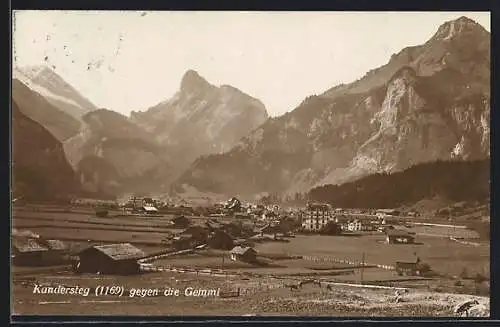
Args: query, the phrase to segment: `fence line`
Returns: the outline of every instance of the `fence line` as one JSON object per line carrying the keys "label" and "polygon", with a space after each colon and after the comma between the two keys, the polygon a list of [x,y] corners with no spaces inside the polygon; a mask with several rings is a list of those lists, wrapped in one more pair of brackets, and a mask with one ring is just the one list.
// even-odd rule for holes
{"label": "fence line", "polygon": [[481,244],[472,242],[464,241],[460,240],[455,238],[456,237],[450,237],[450,240],[452,240],[458,243],[466,245],[478,246]]}
{"label": "fence line", "polygon": [[363,267],[372,266],[388,270],[395,270],[395,267],[390,265],[385,265],[368,263],[366,262],[362,263],[361,261],[353,260],[349,260],[328,256],[310,256],[306,255],[308,256],[302,256],[302,259],[311,261],[320,262],[330,262],[347,264],[352,265],[365,266]]}

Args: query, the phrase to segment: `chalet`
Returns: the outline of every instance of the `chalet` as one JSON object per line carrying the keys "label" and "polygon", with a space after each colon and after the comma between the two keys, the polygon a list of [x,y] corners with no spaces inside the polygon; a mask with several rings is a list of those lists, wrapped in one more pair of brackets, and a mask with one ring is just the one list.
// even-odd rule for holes
{"label": "chalet", "polygon": [[77,253],[78,258],[78,262],[76,266],[76,271],[83,273],[125,274],[132,274],[140,272],[140,266],[138,262],[139,259],[145,256],[144,252],[129,243],[122,243],[120,244],[114,244],[94,246],[89,247]]}
{"label": "chalet", "polygon": [[12,241],[12,257],[14,265],[23,266],[39,266],[47,264],[46,259],[49,248],[40,244],[36,239],[28,238],[13,238]]}
{"label": "chalet", "polygon": [[189,219],[182,215],[180,216],[175,217],[171,220],[175,228],[186,228],[190,223]]}
{"label": "chalet", "polygon": [[235,197],[233,197],[227,201],[224,205],[224,208],[232,212],[239,212],[241,209],[241,201]]}
{"label": "chalet", "polygon": [[410,244],[414,243],[415,239],[414,235],[409,233],[408,232],[404,230],[394,229],[387,229],[386,232],[386,243],[391,244]]}
{"label": "chalet", "polygon": [[147,215],[154,215],[158,214],[158,209],[152,206],[142,206],[141,208],[141,212],[145,213]]}
{"label": "chalet", "polygon": [[245,247],[237,246],[232,249],[230,253],[231,256],[231,260],[235,261],[237,260],[250,263],[256,261],[256,257],[257,253],[254,249],[250,247]]}
{"label": "chalet", "polygon": [[55,251],[66,252],[67,252],[69,248],[63,241],[59,240],[49,239],[45,239],[47,240],[40,240],[40,243],[44,245],[49,248],[49,250]]}
{"label": "chalet", "polygon": [[421,262],[420,258],[414,254],[414,256],[410,258],[406,258],[403,260],[396,261],[395,267],[398,275],[408,275],[412,276],[419,275],[426,272],[424,266],[426,265],[422,265]]}

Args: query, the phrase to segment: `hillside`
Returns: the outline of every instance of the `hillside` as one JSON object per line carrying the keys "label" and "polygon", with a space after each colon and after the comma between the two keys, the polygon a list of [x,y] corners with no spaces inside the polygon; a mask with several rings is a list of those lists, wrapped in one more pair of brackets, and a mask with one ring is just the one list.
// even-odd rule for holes
{"label": "hillside", "polygon": [[27,200],[50,200],[66,198],[79,192],[79,185],[74,172],[65,157],[61,143],[47,130],[35,121],[25,116],[19,108],[15,100],[12,100],[12,177],[12,187],[13,197],[22,197]]}
{"label": "hillside", "polygon": [[136,190],[158,190],[166,185],[161,184],[168,181],[170,172],[169,165],[169,154],[155,142],[154,137],[151,133],[147,132],[132,122],[125,116],[110,110],[100,109],[86,114],[82,117],[83,124],[79,133],[64,143],[64,150],[69,161],[76,171],[85,190],[92,191],[102,190],[113,194],[117,194],[131,189]]}
{"label": "hillside", "polygon": [[355,82],[337,86],[320,95],[313,95],[307,98],[294,110],[280,117],[269,119],[253,131],[228,152],[199,157],[175,183],[175,190],[180,193],[187,189],[226,194],[253,194],[263,192],[293,193],[306,191],[313,187],[329,184],[342,184],[374,173],[399,171],[420,163],[452,159],[471,160],[489,158],[490,68],[490,34],[481,26],[465,17],[441,25],[435,35],[424,44],[406,48],[391,57],[387,64],[371,71]]}
{"label": "hillside", "polygon": [[80,127],[80,123],[77,119],[61,110],[53,105],[45,98],[41,95],[37,93],[15,78],[12,82],[12,97],[21,112],[28,117],[44,127],[55,137],[62,142],[75,135],[78,131]]}
{"label": "hillside", "polygon": [[314,201],[327,202],[337,207],[356,208],[393,208],[405,205],[412,205],[422,200],[436,198],[445,199],[451,202],[473,202],[488,203],[490,195],[490,160],[462,161],[441,161],[419,164],[400,172],[390,173],[381,173],[368,176],[355,181],[339,185],[326,185],[312,189],[308,195],[309,200]]}

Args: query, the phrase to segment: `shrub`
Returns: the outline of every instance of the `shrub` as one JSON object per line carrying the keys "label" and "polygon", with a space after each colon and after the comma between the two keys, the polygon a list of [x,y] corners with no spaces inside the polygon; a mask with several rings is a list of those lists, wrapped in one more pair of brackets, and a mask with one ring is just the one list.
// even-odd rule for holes
{"label": "shrub", "polygon": [[486,277],[480,273],[477,273],[475,277],[474,276],[474,281],[479,284],[481,283],[489,280],[490,279]]}

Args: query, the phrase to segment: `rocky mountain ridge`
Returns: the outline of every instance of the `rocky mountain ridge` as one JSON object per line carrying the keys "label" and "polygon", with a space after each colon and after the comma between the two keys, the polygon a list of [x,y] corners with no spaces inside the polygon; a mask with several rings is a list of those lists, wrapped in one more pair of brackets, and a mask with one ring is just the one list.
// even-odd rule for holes
{"label": "rocky mountain ridge", "polygon": [[228,194],[270,192],[303,192],[315,186],[344,183],[372,173],[397,171],[418,163],[436,160],[469,160],[489,157],[490,65],[490,34],[482,27],[465,16],[441,25],[434,36],[422,45],[405,48],[389,60],[388,64],[373,70],[357,81],[335,87],[318,96],[310,96],[291,112],[279,117],[270,119],[252,132],[227,153],[210,155],[197,159],[176,183],[176,190],[181,193],[187,185],[202,191]]}
{"label": "rocky mountain ridge", "polygon": [[18,80],[33,91],[43,96],[51,104],[62,111],[78,119],[87,112],[98,109],[93,103],[83,96],[72,86],[54,71],[47,66],[41,65],[39,66],[15,67],[13,70],[13,78]]}
{"label": "rocky mountain ridge", "polygon": [[224,152],[229,150],[243,137],[266,120],[268,115],[264,105],[258,100],[229,85],[215,86],[209,83],[194,70],[189,70],[184,75],[180,84],[180,89],[172,98],[157,105],[143,112],[131,112],[131,120],[148,131],[154,134],[157,141],[168,149],[176,159],[176,165],[184,167],[201,155]]}

